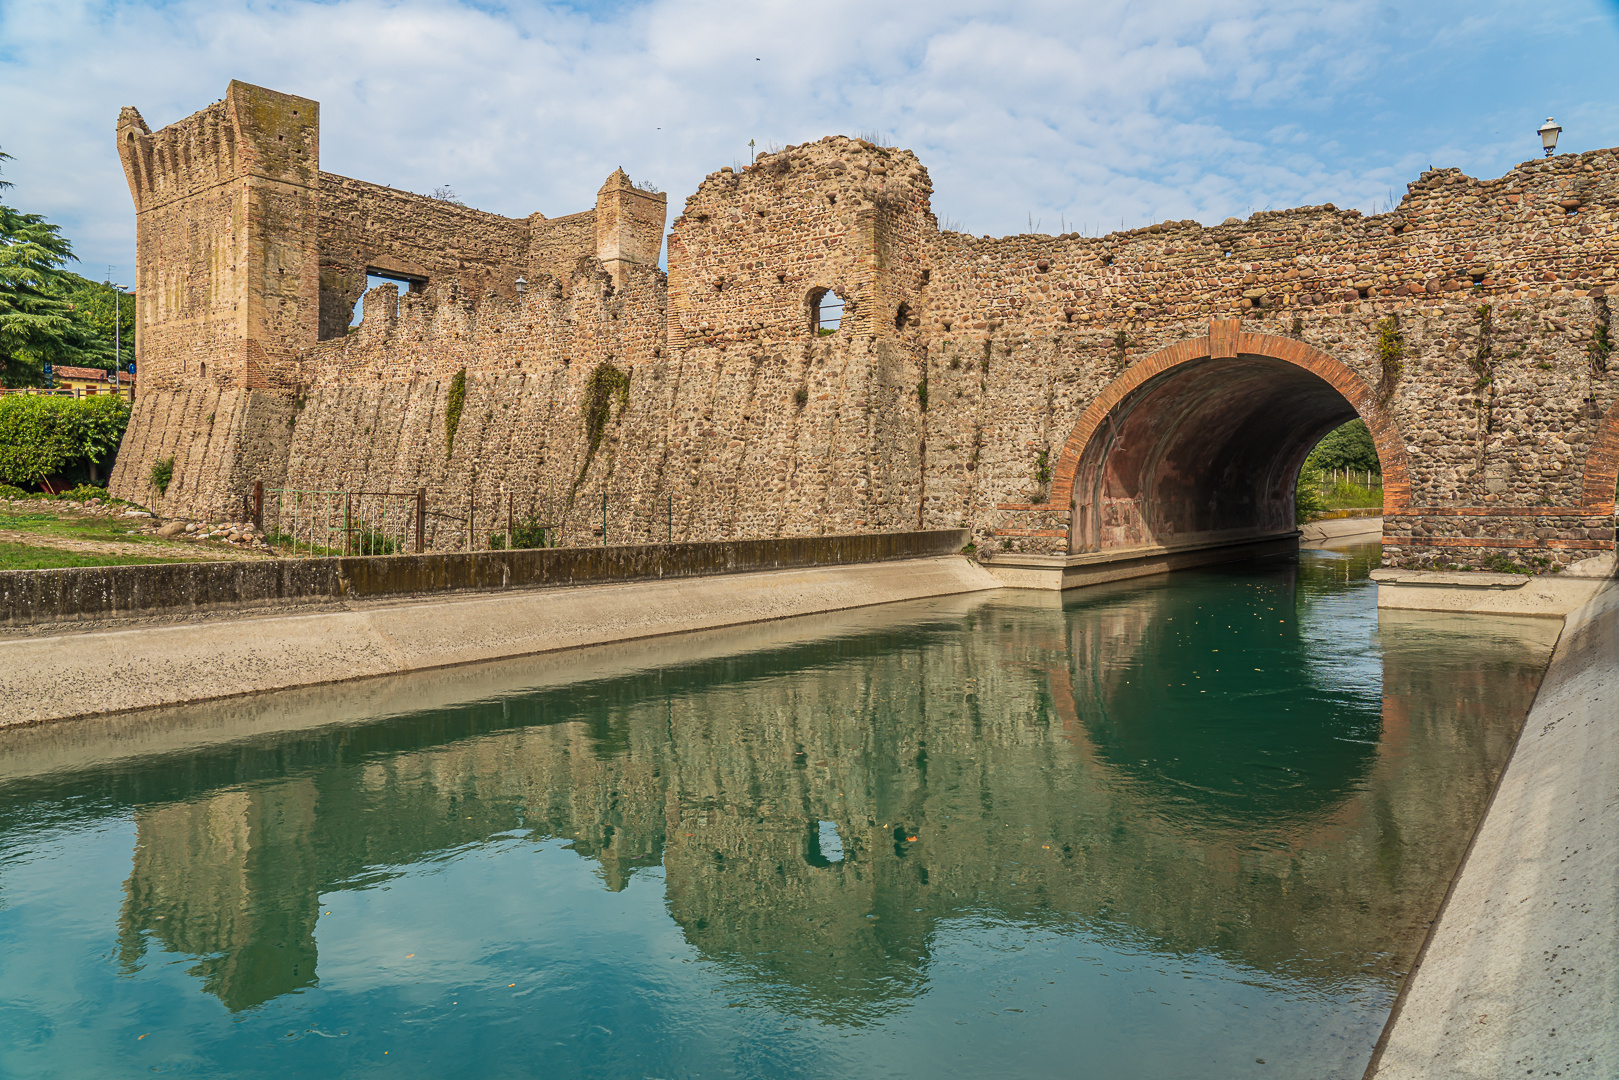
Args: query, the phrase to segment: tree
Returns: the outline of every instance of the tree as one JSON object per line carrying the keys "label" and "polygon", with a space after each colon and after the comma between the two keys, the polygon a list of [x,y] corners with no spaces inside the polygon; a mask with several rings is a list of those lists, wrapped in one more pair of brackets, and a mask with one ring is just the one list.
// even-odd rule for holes
{"label": "tree", "polygon": [[[64,270],[61,275],[76,317],[89,326],[108,345],[117,345],[124,366],[134,361],[135,321],[135,296],[108,282],[96,282]],[[87,362],[84,366],[102,366]],[[108,368],[113,355],[109,352]]]}
{"label": "tree", "polygon": [[1364,421],[1357,419],[1336,429],[1323,438],[1311,452],[1308,459],[1309,465],[1318,470],[1346,469],[1380,473],[1381,469],[1374,442]]}
{"label": "tree", "polygon": [[[113,361],[112,345],[99,335],[68,298],[73,286],[62,266],[75,259],[69,241],[41,215],[24,213],[0,202],[0,384],[11,386],[41,385],[43,363],[110,367]],[[0,192],[12,185],[0,180]],[[11,158],[0,150],[0,162]]]}

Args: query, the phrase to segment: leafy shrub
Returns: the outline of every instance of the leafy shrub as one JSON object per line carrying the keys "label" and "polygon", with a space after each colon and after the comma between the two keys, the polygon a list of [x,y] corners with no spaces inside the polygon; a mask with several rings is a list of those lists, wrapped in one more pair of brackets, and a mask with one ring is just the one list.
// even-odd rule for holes
{"label": "leafy shrub", "polygon": [[150,470],[149,477],[150,485],[157,490],[160,495],[164,494],[172,479],[175,461],[174,455],[154,461]]}
{"label": "leafy shrub", "polygon": [[22,489],[8,484],[0,484],[0,500],[22,500],[28,498],[28,493]]}
{"label": "leafy shrub", "polygon": [[34,484],[84,462],[100,462],[116,450],[131,412],[125,402],[111,395],[80,399],[18,394],[0,398],[0,483],[13,485]]}
{"label": "leafy shrub", "polygon": [[81,501],[86,501],[97,498],[104,498],[108,495],[106,488],[98,485],[86,484],[81,484],[71,489],[57,494],[59,499]]}
{"label": "leafy shrub", "polygon": [[1322,479],[1321,472],[1307,461],[1298,477],[1295,497],[1296,523],[1301,524],[1306,522],[1314,515],[1326,509],[1326,505],[1320,490]]}
{"label": "leafy shrub", "polygon": [[[550,525],[542,524],[535,514],[531,514],[521,522],[514,522],[512,529],[512,549],[542,548],[555,545],[547,542],[549,534],[555,533]],[[489,547],[492,551],[505,549],[505,531],[489,535]]]}

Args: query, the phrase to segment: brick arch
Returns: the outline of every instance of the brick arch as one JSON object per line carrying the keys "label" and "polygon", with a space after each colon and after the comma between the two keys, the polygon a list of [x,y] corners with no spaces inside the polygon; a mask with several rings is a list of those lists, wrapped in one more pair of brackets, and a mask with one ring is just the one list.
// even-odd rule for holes
{"label": "brick arch", "polygon": [[[1241,331],[1237,320],[1213,320],[1207,336],[1188,339],[1162,349],[1139,361],[1102,391],[1081,416],[1064,444],[1053,472],[1050,500],[1054,506],[1074,507],[1074,489],[1086,453],[1096,435],[1116,409],[1149,384],[1177,368],[1211,360],[1257,357],[1286,362],[1314,375],[1330,385],[1367,424],[1379,456],[1384,479],[1384,513],[1398,513],[1409,509],[1411,496],[1408,459],[1402,437],[1390,411],[1380,402],[1374,389],[1349,368],[1322,351],[1292,338]],[[1619,408],[1609,416],[1610,447],[1619,446]],[[1070,548],[1080,521],[1077,513],[1072,516],[1069,527]],[[1614,464],[1610,456],[1608,470],[1610,501]]]}
{"label": "brick arch", "polygon": [[1603,516],[1615,513],[1615,487],[1619,480],[1619,401],[1615,401],[1602,422],[1585,465],[1582,507],[1585,512],[1594,516]]}

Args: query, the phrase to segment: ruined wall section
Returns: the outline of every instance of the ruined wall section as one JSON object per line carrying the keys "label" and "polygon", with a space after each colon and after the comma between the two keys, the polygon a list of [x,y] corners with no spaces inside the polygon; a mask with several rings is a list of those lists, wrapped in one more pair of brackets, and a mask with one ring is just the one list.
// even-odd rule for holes
{"label": "ruined wall section", "polygon": [[[364,320],[352,334],[317,346],[305,360],[311,387],[296,418],[286,486],[305,489],[411,492],[424,487],[437,525],[434,546],[449,550],[464,544],[464,521],[470,505],[483,543],[511,493],[517,514],[572,528],[573,504],[582,504],[611,477],[622,432],[617,430],[589,455],[584,433],[587,386],[599,365],[610,364],[631,379],[631,403],[643,404],[641,372],[660,362],[665,291],[659,271],[638,267],[624,289],[617,289],[599,264],[568,284],[537,278],[519,301],[489,292],[475,297],[452,282],[400,297],[392,285],[373,290],[365,297]],[[654,455],[661,431],[657,411],[643,406],[632,422],[616,399],[609,403],[609,422],[616,430],[633,423],[636,450]],[[450,382],[460,370],[466,372],[466,395],[452,445],[447,438],[445,416]]]}
{"label": "ruined wall section", "polygon": [[[923,349],[909,322],[925,286],[919,240],[934,227],[929,205],[932,182],[912,154],[838,136],[762,157],[740,173],[725,168],[705,179],[670,229],[670,348],[684,370],[708,374],[714,385],[708,397],[686,395],[670,454],[685,463],[699,497],[737,506],[733,528],[762,535],[916,528],[923,484],[921,441]],[[823,337],[811,324],[815,302],[829,289],[846,301],[840,329]],[[729,430],[732,438],[712,453],[706,475],[699,465],[718,434]]]}
{"label": "ruined wall section", "polygon": [[424,283],[454,276],[476,294],[491,284],[508,290],[527,262],[533,219],[514,219],[479,211],[458,203],[322,172],[319,222],[321,318],[320,339],[331,339],[347,332],[355,304],[367,288],[367,269]]}
{"label": "ruined wall section", "polygon": [[[1050,469],[1081,412],[1113,378],[1162,347],[1206,333],[1209,318],[1241,318],[1245,330],[1298,338],[1326,352],[1380,392],[1387,418],[1406,443],[1411,477],[1411,520],[1390,520],[1385,555],[1396,563],[1472,562],[1538,544],[1562,545],[1554,561],[1571,561],[1612,545],[1604,506],[1582,506],[1585,472],[1613,451],[1598,446],[1602,418],[1619,400],[1619,377],[1591,351],[1615,280],[1615,191],[1612,150],[1527,163],[1497,180],[1479,182],[1452,169],[1425,173],[1395,211],[1374,217],[1323,207],[1268,213],[1210,228],[1176,221],[1098,238],[1030,236],[989,239],[942,232],[927,247],[930,280],[922,327],[929,349],[928,525],[973,524],[984,541],[1023,550],[1062,550],[1067,510],[1045,504]],[[1392,315],[1404,339],[1404,354],[1390,380],[1375,350],[1381,322]]]}
{"label": "ruined wall section", "polygon": [[567,286],[580,266],[580,260],[592,258],[596,255],[597,212],[593,209],[548,220],[537,214],[530,216],[530,235],[526,258],[529,276],[548,275]]}

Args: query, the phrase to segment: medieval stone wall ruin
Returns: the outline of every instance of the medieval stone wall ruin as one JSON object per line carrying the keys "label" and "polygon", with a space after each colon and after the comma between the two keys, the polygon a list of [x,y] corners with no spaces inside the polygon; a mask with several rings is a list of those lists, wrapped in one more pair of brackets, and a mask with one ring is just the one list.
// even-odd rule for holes
{"label": "medieval stone wall ruin", "polygon": [[[255,479],[273,487],[415,491],[448,514],[506,505],[556,523],[566,543],[599,538],[604,495],[615,542],[967,526],[986,550],[1063,553],[1269,534],[1289,527],[1293,478],[1314,439],[1358,414],[1372,427],[1387,480],[1385,559],[1395,564],[1477,566],[1504,559],[1562,564],[1613,548],[1613,493],[1619,462],[1619,378],[1608,358],[1608,290],[1615,282],[1613,150],[1528,162],[1495,181],[1431,170],[1385,215],[1310,206],[1212,226],[1173,221],[1104,236],[974,237],[937,228],[927,172],[910,152],[834,136],[709,175],[668,229],[668,275],[657,269],[665,201],[615,172],[584,214],[508,219],[318,171],[318,104],[233,82],[225,101],[154,134],[126,108],[118,140],[137,206],[140,392],[113,491],[174,515],[229,516]],[[816,305],[829,290],[848,302],[840,328],[824,335],[812,324]],[[358,328],[346,324],[368,269],[411,283],[368,293]],[[449,384],[464,370],[467,397],[452,445],[444,423]],[[160,498],[146,483],[152,461],[175,456],[174,482]],[[622,374],[628,389],[604,395],[602,372]],[[593,447],[587,413],[607,421]]]}

